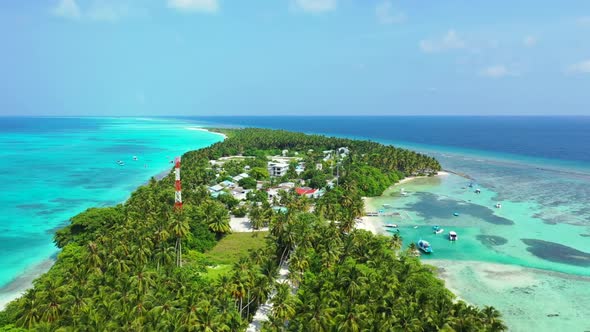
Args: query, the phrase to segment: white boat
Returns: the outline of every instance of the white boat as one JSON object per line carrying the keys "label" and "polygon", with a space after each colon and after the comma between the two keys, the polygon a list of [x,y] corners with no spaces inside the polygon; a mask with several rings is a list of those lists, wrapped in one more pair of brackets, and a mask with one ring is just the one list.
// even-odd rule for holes
{"label": "white boat", "polygon": [[117,163],[118,165],[123,166],[126,164],[121,160],[118,160]]}
{"label": "white boat", "polygon": [[402,189],[401,187],[400,194],[402,196],[407,196],[408,194],[403,187]]}
{"label": "white boat", "polygon": [[388,228],[398,228],[398,225],[396,224],[386,224],[385,227]]}
{"label": "white boat", "polygon": [[387,209],[392,207],[392,205],[390,204],[383,204],[383,207]]}
{"label": "white boat", "polygon": [[450,231],[449,234],[449,240],[452,241],[457,241],[458,239],[457,233],[454,231]]}
{"label": "white boat", "polygon": [[444,229],[439,227],[440,226],[433,226],[433,233],[436,234],[440,234],[444,232]]}
{"label": "white boat", "polygon": [[138,157],[137,156],[133,156],[133,160],[136,161],[138,160]]}
{"label": "white boat", "polygon": [[502,207],[501,203],[498,203],[494,206],[497,208],[501,208]]}

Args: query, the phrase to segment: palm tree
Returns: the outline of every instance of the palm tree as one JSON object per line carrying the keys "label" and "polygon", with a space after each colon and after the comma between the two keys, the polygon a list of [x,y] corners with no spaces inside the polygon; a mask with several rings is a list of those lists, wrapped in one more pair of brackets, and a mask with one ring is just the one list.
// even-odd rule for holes
{"label": "palm tree", "polygon": [[166,247],[162,246],[157,249],[155,254],[156,266],[156,270],[159,271],[161,266],[166,266],[172,263],[175,253],[175,249],[172,247]]}
{"label": "palm tree", "polygon": [[155,326],[154,326],[156,330],[162,330],[160,331],[170,330],[171,323],[176,319],[174,314],[176,310],[174,302],[168,300],[164,300],[166,301],[154,307],[149,311],[149,315],[151,316]]}
{"label": "palm tree", "polygon": [[188,221],[185,217],[181,212],[177,212],[172,219],[170,226],[171,232],[176,238],[175,250],[176,252],[176,266],[181,267],[182,265],[182,238],[186,237],[189,232],[189,225]]}
{"label": "palm tree", "polygon": [[392,237],[391,238],[391,248],[395,251],[397,252],[398,251],[403,247],[403,240],[399,233],[394,233]]}
{"label": "palm tree", "polygon": [[35,290],[30,290],[24,295],[24,300],[19,318],[17,320],[17,325],[27,329],[31,329],[39,322],[41,314],[39,311],[39,302],[37,299],[37,294]]}
{"label": "palm tree", "polygon": [[140,294],[146,294],[150,288],[155,286],[155,273],[152,272],[143,267],[134,275],[130,277],[130,282],[131,286],[135,287]]}
{"label": "palm tree", "polygon": [[205,211],[206,215],[206,221],[210,230],[218,234],[219,235],[229,233],[231,232],[231,227],[229,223],[229,215],[227,210],[222,204],[215,202],[206,205]]}
{"label": "palm tree", "polygon": [[493,306],[485,306],[481,313],[484,324],[488,326],[488,331],[503,331],[508,328],[503,324],[501,320],[500,321],[501,316],[500,312],[496,310]]}
{"label": "palm tree", "polygon": [[285,283],[276,283],[276,295],[272,298],[273,308],[272,317],[280,321],[285,322],[292,318],[295,314],[295,310],[291,296],[290,291],[290,286]]}
{"label": "palm tree", "polygon": [[43,311],[42,320],[46,322],[52,323],[58,320],[62,312],[62,307],[61,303],[63,300],[63,290],[55,279],[49,279],[44,286],[44,290],[40,294],[43,301],[43,306],[42,307]]}
{"label": "palm tree", "polygon": [[102,271],[100,269],[102,265],[102,260],[99,253],[98,246],[95,242],[89,242],[87,246],[88,251],[87,258],[87,264],[98,271]]}
{"label": "palm tree", "polygon": [[410,243],[408,247],[408,251],[409,255],[414,256],[419,256],[420,254],[419,249],[418,251],[417,245],[413,242],[411,243]]}

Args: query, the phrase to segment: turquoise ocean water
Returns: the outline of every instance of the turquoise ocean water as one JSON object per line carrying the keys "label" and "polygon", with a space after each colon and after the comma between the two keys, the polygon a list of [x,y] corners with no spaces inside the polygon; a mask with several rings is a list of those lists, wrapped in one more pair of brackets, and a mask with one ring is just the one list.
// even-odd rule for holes
{"label": "turquoise ocean water", "polygon": [[[170,160],[184,152],[210,145],[223,139],[220,135],[198,130],[183,121],[163,119],[95,118],[0,118],[0,204],[2,211],[0,215],[0,307],[28,286],[33,278],[47,269],[57,251],[52,241],[54,231],[68,223],[69,218],[90,207],[112,205],[123,202],[134,189],[143,184],[151,177],[167,171],[171,168]],[[126,166],[118,166],[117,160],[123,161]]]}

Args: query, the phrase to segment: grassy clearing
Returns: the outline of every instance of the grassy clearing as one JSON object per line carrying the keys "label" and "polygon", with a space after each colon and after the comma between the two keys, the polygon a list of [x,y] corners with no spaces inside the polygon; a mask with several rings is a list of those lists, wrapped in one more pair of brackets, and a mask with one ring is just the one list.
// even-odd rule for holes
{"label": "grassy clearing", "polygon": [[265,243],[264,239],[268,232],[257,232],[255,233],[233,233],[226,236],[220,241],[216,245],[214,248],[205,254],[206,259],[213,265],[207,269],[207,277],[211,278],[215,278],[230,271],[233,264],[239,261],[241,257],[245,257],[249,254],[249,250],[255,250],[263,247]]}

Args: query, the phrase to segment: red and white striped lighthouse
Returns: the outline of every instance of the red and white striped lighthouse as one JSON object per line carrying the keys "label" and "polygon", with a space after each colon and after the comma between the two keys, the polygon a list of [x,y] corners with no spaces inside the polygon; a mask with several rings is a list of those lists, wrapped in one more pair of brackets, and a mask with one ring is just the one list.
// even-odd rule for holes
{"label": "red and white striped lighthouse", "polygon": [[178,210],[182,209],[182,202],[181,187],[180,170],[181,164],[180,157],[176,157],[175,160],[175,203],[174,207]]}

